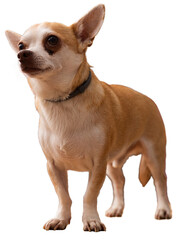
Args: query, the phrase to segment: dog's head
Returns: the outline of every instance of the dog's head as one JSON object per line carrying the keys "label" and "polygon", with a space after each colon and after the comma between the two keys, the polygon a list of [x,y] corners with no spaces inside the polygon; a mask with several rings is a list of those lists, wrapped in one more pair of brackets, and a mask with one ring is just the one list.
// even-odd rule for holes
{"label": "dog's head", "polygon": [[16,33],[11,31],[6,31],[6,35],[10,43],[10,44],[17,54],[18,59],[20,63],[21,70],[29,77],[34,79],[38,79],[47,81],[47,79],[56,79],[57,75],[57,82],[60,75],[60,81],[65,78],[65,84],[69,84],[70,80],[68,76],[74,77],[79,67],[85,58],[85,54],[87,47],[91,46],[94,38],[100,29],[102,25],[104,18],[105,13],[105,9],[104,5],[98,5],[76,23],[68,27],[62,24],[58,23],[50,23],[46,22],[41,24],[37,24],[31,27],[22,35]]}

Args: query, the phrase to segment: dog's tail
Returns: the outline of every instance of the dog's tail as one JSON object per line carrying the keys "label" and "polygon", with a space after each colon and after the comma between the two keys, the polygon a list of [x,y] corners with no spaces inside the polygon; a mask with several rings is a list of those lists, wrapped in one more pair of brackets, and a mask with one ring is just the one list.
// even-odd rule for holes
{"label": "dog's tail", "polygon": [[146,163],[145,157],[144,154],[141,158],[141,160],[139,168],[139,179],[143,187],[147,184],[151,177],[151,173]]}

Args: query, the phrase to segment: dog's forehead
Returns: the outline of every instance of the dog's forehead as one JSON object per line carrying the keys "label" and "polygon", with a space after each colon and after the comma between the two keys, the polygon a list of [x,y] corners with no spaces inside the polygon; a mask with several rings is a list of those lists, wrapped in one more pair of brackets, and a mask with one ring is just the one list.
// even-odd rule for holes
{"label": "dog's forehead", "polygon": [[44,38],[44,36],[46,36],[50,34],[54,35],[55,34],[65,41],[67,44],[71,45],[76,42],[76,38],[71,28],[59,23],[51,22],[44,22],[46,23],[37,24],[32,26],[28,29],[25,32],[22,36],[21,40],[23,41],[30,42],[36,42]]}
{"label": "dog's forehead", "polygon": [[43,38],[43,36],[52,32],[52,29],[48,26],[50,25],[41,24],[37,24],[30,27],[30,28],[26,30],[22,36],[22,37],[21,41],[22,40],[29,42],[37,40]]}

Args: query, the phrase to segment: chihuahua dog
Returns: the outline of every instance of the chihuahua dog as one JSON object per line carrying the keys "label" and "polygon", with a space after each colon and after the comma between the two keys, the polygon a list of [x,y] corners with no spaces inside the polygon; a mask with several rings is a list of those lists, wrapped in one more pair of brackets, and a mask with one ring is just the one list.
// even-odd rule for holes
{"label": "chihuahua dog", "polygon": [[157,200],[156,219],[169,219],[173,216],[167,194],[167,180],[165,170],[166,148],[166,137],[164,124],[158,109],[154,102],[146,96],[129,88],[118,85],[109,85],[98,80],[87,61],[86,56],[86,49],[92,45],[94,38],[102,26],[105,14],[105,5],[98,5],[76,23],[68,27],[59,23],[51,23],[47,22],[30,27],[23,35],[10,31],[6,31],[6,35],[12,48],[16,51],[22,71],[26,77],[35,97],[35,104],[40,116],[39,125],[39,140],[47,161],[48,172],[59,199],[59,205],[56,217],[45,224],[43,229],[50,230],[63,230],[70,223],[72,202],[68,190],[67,170],[89,171],[89,177],[87,189],[83,199],[83,230],[88,231],[106,231],[105,225],[101,222],[97,209],[97,199],[106,175],[111,179],[113,190],[113,199],[111,207],[106,212],[107,217],[122,217],[124,206],[124,186],[125,180],[122,170],[123,165],[130,156],[142,154],[139,171],[139,179],[144,187],[152,175],[156,190]]}

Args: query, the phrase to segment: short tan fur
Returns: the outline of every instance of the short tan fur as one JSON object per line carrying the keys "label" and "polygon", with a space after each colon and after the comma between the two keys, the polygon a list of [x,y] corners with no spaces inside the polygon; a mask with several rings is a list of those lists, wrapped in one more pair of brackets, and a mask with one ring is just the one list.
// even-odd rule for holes
{"label": "short tan fur", "polygon": [[[43,229],[65,229],[70,222],[71,216],[71,201],[68,190],[67,170],[89,171],[89,180],[83,203],[83,225],[85,231],[101,231],[106,229],[99,217],[97,210],[97,199],[106,175],[111,179],[114,192],[112,205],[106,212],[107,217],[122,217],[124,206],[124,186],[125,180],[122,169],[123,165],[130,156],[142,154],[139,172],[139,179],[144,187],[152,176],[153,177],[157,196],[157,209],[155,215],[155,219],[169,219],[172,215],[171,209],[167,194],[165,166],[166,152],[166,134],[162,118],[156,105],[150,98],[129,88],[118,85],[112,85],[99,81],[87,62],[86,55],[87,47],[91,46],[104,21],[105,11],[104,5],[98,5],[76,23],[68,27],[58,23],[44,23],[35,25],[30,28],[22,35],[7,30],[6,35],[11,45],[18,55],[21,67],[35,96],[36,108],[40,115],[39,130],[39,140],[44,153],[47,159],[47,166],[48,172],[60,202],[56,217],[45,224]],[[89,77],[89,70],[92,76],[90,84],[84,92],[70,99],[66,100],[71,93]],[[63,101],[57,103],[58,99]]]}

